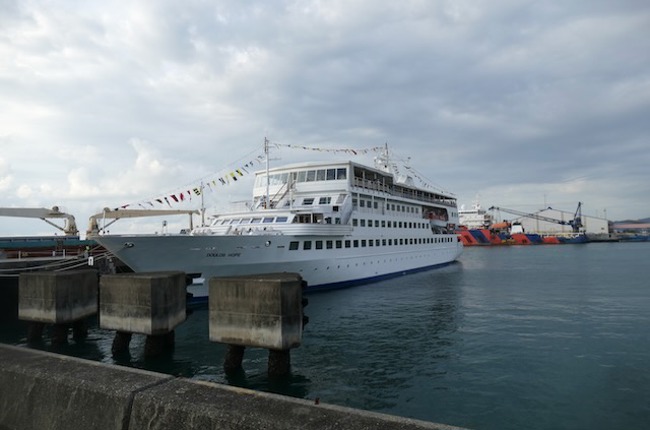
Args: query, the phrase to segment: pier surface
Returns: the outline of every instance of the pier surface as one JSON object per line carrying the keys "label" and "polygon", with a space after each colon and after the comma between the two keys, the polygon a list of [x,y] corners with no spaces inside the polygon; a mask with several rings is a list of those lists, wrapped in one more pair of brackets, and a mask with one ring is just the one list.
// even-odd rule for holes
{"label": "pier surface", "polygon": [[0,424],[1,430],[94,429],[108,430],[217,429],[241,430],[274,429],[344,429],[355,430],[384,429],[426,429],[449,430],[460,428],[445,425],[359,410],[206,382],[196,381],[135,369],[100,363],[19,347],[0,345]]}

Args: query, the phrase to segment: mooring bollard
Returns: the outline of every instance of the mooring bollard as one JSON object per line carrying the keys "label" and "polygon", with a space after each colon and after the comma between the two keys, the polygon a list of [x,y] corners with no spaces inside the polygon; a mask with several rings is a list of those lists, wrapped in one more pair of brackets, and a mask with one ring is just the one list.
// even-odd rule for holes
{"label": "mooring bollard", "polygon": [[74,340],[83,340],[87,335],[85,319],[97,313],[98,277],[96,270],[79,270],[77,271],[21,273],[19,279],[19,294],[18,313],[19,319],[28,321],[28,342],[36,342],[41,340],[45,324],[52,324],[51,340],[53,344],[61,344],[67,342],[69,328],[72,324]]}
{"label": "mooring bollard", "polygon": [[225,372],[232,372],[241,369],[245,347],[261,347],[269,350],[268,372],[270,376],[278,376],[288,374],[290,370],[290,349],[301,345],[303,325],[303,307],[305,303],[302,298],[303,283],[300,275],[293,273],[268,274],[221,278],[210,278],[209,283],[209,335],[211,341],[223,343],[228,345],[224,366]]}
{"label": "mooring bollard", "polygon": [[103,275],[100,279],[100,306],[99,319],[101,328],[117,331],[111,348],[114,355],[128,351],[130,341],[133,333],[148,335],[145,345],[145,357],[152,357],[170,350],[174,345],[174,328],[186,320],[186,287],[184,272],[168,272],[133,273],[110,275]]}

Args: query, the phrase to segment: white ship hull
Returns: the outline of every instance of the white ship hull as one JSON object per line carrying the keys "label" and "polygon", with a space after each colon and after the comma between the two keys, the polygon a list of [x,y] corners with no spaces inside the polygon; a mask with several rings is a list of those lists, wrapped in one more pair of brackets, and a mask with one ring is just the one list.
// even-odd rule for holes
{"label": "white ship hull", "polygon": [[[439,243],[386,247],[378,246],[358,248],[325,249],[305,251],[290,251],[289,244],[297,237],[287,236],[222,236],[160,235],[113,235],[102,237],[100,243],[136,272],[172,270],[182,270],[188,275],[207,279],[217,276],[232,276],[279,272],[298,272],[307,282],[310,289],[339,287],[393,275],[444,265],[456,260],[462,251],[462,244],[455,235],[438,235]],[[300,237],[301,241],[310,240],[316,242],[324,237]]]}

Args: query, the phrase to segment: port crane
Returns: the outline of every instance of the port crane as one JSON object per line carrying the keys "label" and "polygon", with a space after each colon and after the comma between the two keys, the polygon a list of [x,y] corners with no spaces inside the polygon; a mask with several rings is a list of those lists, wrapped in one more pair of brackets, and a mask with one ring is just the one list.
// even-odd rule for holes
{"label": "port crane", "polygon": [[[578,202],[577,208],[572,219],[568,220],[561,220],[554,218],[545,216],[538,213],[529,213],[507,208],[493,206],[488,209],[491,211],[493,210],[506,212],[521,217],[525,217],[547,222],[571,226],[574,233],[580,232],[583,227],[582,221],[581,202]],[[547,209],[551,210],[554,209],[549,206]]]}
{"label": "port crane", "polygon": [[[30,218],[37,218],[64,232],[68,236],[74,236],[78,234],[78,231],[74,216],[60,211],[59,206],[55,206],[50,209],[44,208],[18,208],[0,207],[0,216]],[[65,219],[65,225],[62,227],[53,222],[49,221],[49,219]]]}

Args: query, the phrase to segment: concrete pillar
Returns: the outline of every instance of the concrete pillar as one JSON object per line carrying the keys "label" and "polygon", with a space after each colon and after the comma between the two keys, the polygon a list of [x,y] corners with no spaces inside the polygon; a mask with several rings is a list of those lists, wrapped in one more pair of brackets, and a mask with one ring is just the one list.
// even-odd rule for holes
{"label": "concrete pillar", "polygon": [[68,324],[55,324],[51,327],[50,334],[51,341],[53,345],[62,345],[67,344],[68,340],[69,327]]}
{"label": "concrete pillar", "polygon": [[29,321],[27,324],[27,342],[30,344],[37,343],[41,341],[43,332],[45,327],[45,323],[34,321]]}
{"label": "concrete pillar", "polygon": [[[28,321],[28,342],[35,342],[41,339],[44,324],[53,324],[51,335],[52,342],[56,344],[67,343],[69,326],[82,327],[86,318],[97,313],[98,283],[98,276],[95,270],[78,270],[78,271],[21,273],[19,278],[18,301],[18,315],[21,320]],[[75,340],[83,338],[76,335]]]}
{"label": "concrete pillar", "polygon": [[132,333],[129,333],[121,331],[116,331],[113,341],[111,350],[113,356],[119,355],[128,352],[131,339],[132,339]]}
{"label": "concrete pillar", "polygon": [[228,347],[224,362],[224,371],[227,373],[239,372],[242,368],[242,364],[245,350],[245,347],[240,345],[228,345]]}
{"label": "concrete pillar", "polygon": [[100,280],[100,328],[118,331],[113,344],[113,353],[118,354],[128,348],[128,340],[122,333],[137,333],[147,335],[144,355],[153,356],[173,348],[174,342],[173,329],[186,319],[186,292],[185,273],[176,271],[168,272],[133,273],[109,275],[103,275]]}
{"label": "concrete pillar", "polygon": [[163,354],[168,352],[172,352],[174,348],[175,344],[175,333],[173,330],[168,333],[159,335],[147,335],[145,343],[145,357],[155,357]]}
{"label": "concrete pillar", "polygon": [[269,349],[269,374],[277,375],[289,373],[290,367],[290,349],[300,345],[302,338],[303,321],[302,278],[294,273],[269,274],[222,278],[210,278],[209,283],[209,335],[211,341],[229,344],[229,350],[223,367],[228,370],[236,370],[241,368],[244,347],[260,347]]}
{"label": "concrete pillar", "polygon": [[290,350],[274,350],[269,350],[268,365],[268,374],[273,377],[282,376],[286,375],[290,373]]}

